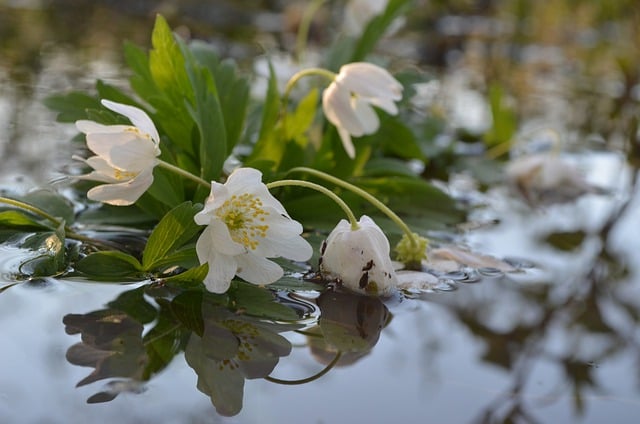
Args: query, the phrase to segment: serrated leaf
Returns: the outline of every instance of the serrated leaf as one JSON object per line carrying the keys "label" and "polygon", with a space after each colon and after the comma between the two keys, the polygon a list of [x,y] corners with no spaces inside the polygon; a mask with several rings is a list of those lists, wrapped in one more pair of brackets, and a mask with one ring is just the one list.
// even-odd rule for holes
{"label": "serrated leaf", "polygon": [[227,59],[221,61],[210,44],[196,40],[189,45],[190,50],[199,63],[208,68],[214,78],[224,121],[227,143],[227,154],[229,154],[240,138],[246,117],[249,98],[249,84],[246,78],[240,76],[236,65],[231,60]]}
{"label": "serrated leaf", "polygon": [[158,224],[151,234],[148,240],[147,245],[143,253],[143,266],[145,270],[153,270],[167,255],[181,247],[187,242],[192,239],[195,235],[202,227],[196,224],[193,219],[194,215],[201,209],[201,205],[194,205],[190,202],[186,202],[176,207],[166,214]]}
{"label": "serrated leaf", "polygon": [[197,140],[200,177],[207,181],[217,180],[221,173],[223,164],[227,157],[227,138],[224,118],[218,97],[216,84],[209,69],[199,64],[186,47],[182,45],[183,53],[186,59],[185,65],[192,89],[195,94],[195,103],[187,102],[186,107],[198,129],[199,136]]}
{"label": "serrated leaf", "polygon": [[73,92],[63,95],[53,95],[48,97],[44,100],[44,104],[49,108],[59,113],[56,118],[58,122],[75,122],[76,120],[87,119],[86,109],[96,109],[101,107],[99,99],[82,92]]}

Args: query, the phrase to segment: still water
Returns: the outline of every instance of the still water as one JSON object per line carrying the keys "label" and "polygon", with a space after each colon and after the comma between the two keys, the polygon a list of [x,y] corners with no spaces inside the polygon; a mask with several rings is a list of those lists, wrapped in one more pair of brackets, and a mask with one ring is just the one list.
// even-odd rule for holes
{"label": "still water", "polygon": [[[406,422],[463,423],[524,422],[633,423],[640,412],[640,282],[638,275],[640,196],[634,184],[635,171],[618,149],[600,148],[575,150],[566,158],[585,172],[587,181],[603,189],[564,203],[532,208],[508,190],[503,180],[480,190],[467,174],[454,175],[442,186],[472,206],[467,226],[432,234],[436,247],[455,246],[479,254],[477,263],[442,271],[440,283],[425,292],[384,301],[347,296],[327,300],[312,292],[298,293],[295,301],[304,316],[295,327],[262,326],[259,340],[247,344],[275,354],[277,366],[261,374],[267,360],[246,373],[259,377],[270,376],[283,380],[298,380],[319,373],[335,356],[314,342],[313,329],[322,318],[321,328],[346,327],[351,348],[326,375],[304,384],[286,385],[256,377],[245,380],[240,413],[230,418],[218,414],[205,390],[208,365],[198,361],[198,352],[221,340],[184,332],[179,353],[145,384],[135,386],[122,377],[76,385],[93,372],[109,375],[111,369],[135,368],[143,345],[141,336],[161,324],[163,306],[154,301],[150,281],[126,285],[45,279],[12,285],[11,277],[28,253],[6,245],[0,246],[0,423],[124,422],[129,423],[279,423]],[[56,123],[54,115],[41,104],[46,95],[70,89],[89,89],[97,77],[126,87],[119,48],[124,38],[145,46],[157,7],[153,2],[88,2],[76,8],[64,1],[47,3],[0,1],[0,182],[3,188],[23,190],[60,180],[72,151],[69,141],[76,130]],[[275,44],[280,6],[222,2],[163,3],[164,13],[172,12],[173,25],[219,44],[221,50],[243,62],[260,50],[256,43],[236,42],[240,38]],[[152,319],[139,321],[110,310],[120,295],[135,293],[142,286]],[[105,349],[121,349],[112,343],[100,351],[98,341],[122,343],[123,362],[115,365],[103,359]],[[201,302],[205,326],[221,318],[214,301]],[[108,316],[115,327],[102,327],[97,317]],[[201,13],[205,4],[218,6],[218,13]],[[87,403],[99,393],[114,400]],[[240,384],[236,374],[231,375],[228,386]]]}

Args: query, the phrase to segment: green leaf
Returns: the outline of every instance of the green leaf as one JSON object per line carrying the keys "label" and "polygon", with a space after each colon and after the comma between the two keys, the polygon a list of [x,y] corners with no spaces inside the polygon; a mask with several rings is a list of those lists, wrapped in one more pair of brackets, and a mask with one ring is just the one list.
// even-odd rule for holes
{"label": "green leaf", "polygon": [[0,228],[19,229],[26,230],[30,229],[39,230],[43,230],[50,229],[50,227],[46,226],[27,215],[24,212],[16,210],[9,210],[0,212]]}
{"label": "green leaf", "polygon": [[305,147],[307,139],[304,135],[312,124],[316,114],[319,94],[318,90],[314,88],[300,101],[294,113],[286,118],[286,125],[285,132],[287,140],[295,140],[301,147]]}
{"label": "green leaf", "polygon": [[170,253],[181,247],[187,242],[192,239],[195,235],[202,227],[196,224],[193,218],[196,213],[201,209],[201,205],[194,205],[190,202],[185,202],[171,210],[158,224],[151,234],[148,240],[147,245],[143,253],[143,259],[142,261],[144,270],[151,270]]}
{"label": "green leaf", "polygon": [[179,249],[154,262],[154,263],[151,269],[159,271],[164,271],[170,268],[179,267],[189,269],[200,265],[196,253],[195,247],[191,246],[185,248]]}
{"label": "green leaf", "polygon": [[191,268],[186,271],[179,274],[168,277],[163,279],[164,282],[169,285],[181,287],[190,287],[195,285],[200,286],[202,283],[208,272],[208,264],[205,263],[201,265],[194,268]]}
{"label": "green leaf", "polygon": [[100,100],[95,97],[82,92],[73,92],[63,95],[53,95],[44,99],[44,104],[49,108],[59,113],[56,118],[58,122],[74,122],[83,119],[87,119],[87,109],[97,109],[101,108]]}
{"label": "green leaf", "polygon": [[39,208],[47,212],[48,214],[65,221],[70,224],[74,222],[75,218],[75,214],[71,202],[59,194],[51,190],[45,189],[38,189],[28,193],[23,197],[23,201]]}
{"label": "green leaf", "polygon": [[270,72],[270,76],[266,98],[264,102],[262,113],[262,117],[258,139],[252,152],[246,160],[246,165],[257,168],[264,172],[269,165],[273,170],[278,166],[284,152],[284,143],[279,139],[280,131],[277,126],[280,109],[280,97],[277,84],[277,78],[273,67],[270,62],[269,66]]}
{"label": "green leaf", "polygon": [[151,103],[153,103],[152,99],[159,96],[160,92],[157,87],[150,72],[149,59],[146,53],[139,47],[129,42],[125,42],[124,49],[124,54],[126,63],[133,73],[129,80],[132,88],[141,98],[145,99]]}
{"label": "green leaf", "polygon": [[185,60],[181,50],[166,20],[161,15],[157,15],[152,34],[152,42],[153,48],[150,52],[149,57],[149,69],[156,86],[162,91],[167,93],[171,98],[181,101],[184,94],[190,93],[189,82],[185,68]]}
{"label": "green leaf", "polygon": [[379,40],[386,32],[394,20],[411,7],[412,0],[389,0],[385,11],[371,20],[366,27],[362,35],[355,45],[353,53],[349,62],[354,62],[363,61],[369,53],[371,53]]}
{"label": "green leaf", "polygon": [[168,170],[158,167],[153,170],[154,181],[147,191],[148,194],[157,200],[172,208],[184,202],[185,196],[183,182],[180,178]]}
{"label": "green leaf", "polygon": [[130,278],[139,276],[143,270],[141,265],[135,257],[119,251],[101,251],[90,254],[82,259],[75,265],[75,269],[79,272],[89,276],[94,279],[103,280]]}
{"label": "green leaf", "polygon": [[186,60],[186,67],[188,76],[195,95],[195,102],[185,104],[191,117],[195,121],[199,134],[197,148],[200,168],[199,173],[200,177],[207,181],[217,180],[221,173],[224,162],[228,156],[225,123],[217,93],[216,84],[209,69],[199,64],[184,45],[183,50]]}
{"label": "green leaf", "polygon": [[239,72],[234,62],[229,59],[220,61],[212,45],[201,41],[195,40],[188,46],[198,62],[208,68],[214,78],[218,96],[224,118],[224,127],[226,131],[227,145],[227,156],[238,142],[242,133],[247,113],[247,107],[249,99],[249,84],[246,78],[239,76]]}

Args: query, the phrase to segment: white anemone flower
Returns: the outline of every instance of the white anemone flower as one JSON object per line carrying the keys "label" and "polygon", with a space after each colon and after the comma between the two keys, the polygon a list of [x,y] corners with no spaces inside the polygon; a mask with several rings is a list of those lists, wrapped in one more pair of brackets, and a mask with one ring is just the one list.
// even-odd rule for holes
{"label": "white anemone flower", "polygon": [[209,271],[204,281],[208,290],[217,293],[223,293],[229,288],[230,282],[235,275],[251,283],[259,285],[271,284],[282,277],[283,271],[279,265],[267,258],[283,257],[295,261],[306,261],[312,256],[312,249],[308,242],[300,235],[303,230],[302,225],[289,217],[281,203],[270,194],[266,185],[262,183],[260,171],[250,168],[238,168],[231,173],[224,185],[213,181],[209,196],[202,211],[195,215],[194,219],[197,224],[207,226],[197,241],[196,250],[200,263],[208,263]]}
{"label": "white anemone flower", "polygon": [[153,181],[153,169],[158,162],[157,157],[160,153],[158,132],[149,116],[139,108],[106,100],[101,100],[104,106],[127,117],[133,125],[103,125],[93,121],[83,120],[76,121],[76,126],[78,130],[86,134],[87,147],[96,155],[86,159],[74,156],[75,159],[81,160],[91,167],[94,171],[76,178],[108,183],[94,187],[88,191],[87,195],[89,199],[119,206],[131,205],[150,187]]}
{"label": "white anemone flower", "polygon": [[380,228],[370,217],[363,215],[358,222],[360,228],[353,230],[349,222],[345,220],[341,220],[328,237],[323,245],[320,263],[320,272],[325,279],[339,281],[342,286],[354,292],[371,295],[384,296],[390,295],[398,286],[398,281],[390,255],[390,247],[388,239]]}
{"label": "white anemone flower", "polygon": [[323,93],[323,109],[327,118],[337,129],[345,149],[350,158],[355,158],[355,149],[350,136],[357,137],[374,133],[378,130],[380,124],[378,116],[372,106],[376,106],[392,115],[398,114],[398,110],[395,102],[401,100],[403,87],[389,72],[378,66],[363,62],[357,62],[342,66],[334,80]]}

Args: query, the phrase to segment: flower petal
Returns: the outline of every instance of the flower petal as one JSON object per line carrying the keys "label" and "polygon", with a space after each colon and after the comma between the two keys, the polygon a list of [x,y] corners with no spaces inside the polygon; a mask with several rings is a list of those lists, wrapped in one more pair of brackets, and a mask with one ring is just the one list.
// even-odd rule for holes
{"label": "flower petal", "polygon": [[126,206],[135,203],[149,187],[153,181],[153,169],[150,168],[143,171],[135,177],[125,182],[114,184],[105,184],[94,187],[87,192],[87,196],[89,199],[118,206]]}
{"label": "flower petal", "polygon": [[403,87],[389,72],[379,66],[364,62],[357,62],[342,66],[336,80],[342,84],[350,91],[362,96],[374,98],[389,98],[396,101],[401,99]]}
{"label": "flower petal", "polygon": [[363,134],[371,134],[377,131],[380,124],[378,116],[368,102],[360,98],[352,98],[352,106],[355,113],[363,129]]}
{"label": "flower petal", "polygon": [[145,111],[136,107],[107,100],[102,100],[101,103],[106,107],[111,110],[121,114],[128,118],[134,126],[138,128],[145,133],[149,135],[156,145],[159,144],[160,137],[153,122]]}
{"label": "flower petal", "polygon": [[347,89],[334,81],[323,93],[323,111],[328,120],[334,125],[339,128],[343,128],[354,136],[362,136],[363,130],[361,124],[352,108],[351,101],[351,95]]}
{"label": "flower petal", "polygon": [[284,273],[281,267],[274,262],[253,253],[246,253],[248,254],[240,255],[235,257],[238,265],[237,275],[241,278],[248,282],[259,285],[263,285],[273,283],[282,277]]}
{"label": "flower petal", "polygon": [[212,227],[207,227],[200,236],[196,243],[196,251],[200,263],[208,263],[209,267],[208,273],[204,281],[204,283],[208,290],[217,293],[222,293],[227,290],[237,270],[237,264],[233,256],[225,255],[220,253],[216,245],[215,238],[212,233]]}

